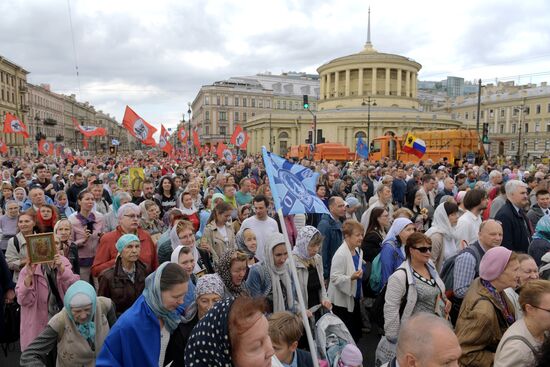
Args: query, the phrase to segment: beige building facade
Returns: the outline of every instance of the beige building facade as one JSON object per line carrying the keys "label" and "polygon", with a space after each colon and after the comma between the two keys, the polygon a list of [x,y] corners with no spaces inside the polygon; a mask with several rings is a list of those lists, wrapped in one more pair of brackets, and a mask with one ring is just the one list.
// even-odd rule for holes
{"label": "beige building facade", "polygon": [[[417,97],[417,76],[421,67],[419,63],[403,56],[378,52],[368,40],[361,52],[332,60],[318,68],[320,83],[320,94],[316,113],[317,123],[317,142],[336,142],[346,145],[354,152],[358,137],[370,137],[371,142],[374,137],[390,134],[402,135],[411,131],[459,128],[463,125],[444,111],[435,113],[421,111]],[[251,138],[249,145],[250,153],[257,153],[271,141],[271,150],[278,154],[284,155],[292,145],[305,144],[307,139],[313,135],[313,118],[309,111],[299,110],[257,115],[246,122],[245,126]]]}
{"label": "beige building facade", "polygon": [[18,65],[1,56],[0,57],[0,121],[1,125],[0,130],[0,138],[8,147],[8,151],[9,155],[20,156],[26,153],[32,153],[24,138],[21,134],[7,134],[3,133],[3,125],[7,112],[14,115],[27,125],[28,123],[25,114],[29,112],[29,106],[27,102],[27,96],[28,90],[26,80],[29,72]]}
{"label": "beige building facade", "polygon": [[37,141],[43,138],[51,142],[62,142],[64,138],[64,127],[63,110],[64,104],[62,96],[51,91],[49,85],[45,84],[39,85],[35,85],[28,83],[28,98],[29,110],[26,121],[30,136],[30,144],[33,148],[37,148]]}
{"label": "beige building facade", "polygon": [[[536,159],[550,156],[550,86],[543,82],[540,86],[533,85],[515,86],[512,82],[483,87],[480,108],[480,134],[484,122],[489,124],[490,157],[520,159],[522,163],[529,162]],[[448,101],[438,109],[452,114],[457,119],[463,122],[467,127],[475,129],[477,118],[477,96],[472,96],[468,98],[460,97]]]}

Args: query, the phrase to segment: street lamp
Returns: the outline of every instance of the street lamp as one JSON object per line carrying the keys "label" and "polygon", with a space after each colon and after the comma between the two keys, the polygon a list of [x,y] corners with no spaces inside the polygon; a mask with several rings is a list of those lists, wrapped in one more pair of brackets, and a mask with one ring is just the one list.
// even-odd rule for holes
{"label": "street lamp", "polygon": [[373,106],[377,106],[376,101],[375,99],[371,99],[370,95],[369,97],[368,95],[366,102],[364,98],[363,99],[362,106],[367,106],[367,146],[370,152],[370,113],[371,105]]}
{"label": "street lamp", "polygon": [[523,122],[522,119],[525,108],[524,103],[520,106],[514,107],[514,110],[516,110],[520,112],[518,119],[519,130],[518,131],[518,142],[517,155],[516,160],[518,165],[522,164],[521,163],[521,138],[522,126]]}
{"label": "street lamp", "polygon": [[187,110],[188,116],[188,151],[190,151],[190,144],[189,144],[191,136],[191,104],[192,103],[188,102],[188,112]]}

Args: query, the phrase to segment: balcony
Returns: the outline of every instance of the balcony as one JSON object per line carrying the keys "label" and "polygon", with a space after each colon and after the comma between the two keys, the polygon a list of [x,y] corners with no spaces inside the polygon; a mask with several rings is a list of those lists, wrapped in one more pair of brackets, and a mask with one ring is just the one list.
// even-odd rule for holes
{"label": "balcony", "polygon": [[22,104],[24,105],[21,105],[21,110],[23,113],[27,113],[30,112],[30,106],[26,104]]}
{"label": "balcony", "polygon": [[200,134],[200,138],[202,139],[209,140],[224,140],[228,137],[227,135],[219,134]]}
{"label": "balcony", "polygon": [[57,135],[55,140],[57,141],[55,142],[63,142],[64,140],[64,136],[62,135]]}
{"label": "balcony", "polygon": [[57,120],[56,120],[52,118],[47,118],[43,120],[44,125],[54,126],[57,125]]}
{"label": "balcony", "polygon": [[25,85],[20,85],[19,90],[19,92],[23,94],[28,92],[28,87]]}

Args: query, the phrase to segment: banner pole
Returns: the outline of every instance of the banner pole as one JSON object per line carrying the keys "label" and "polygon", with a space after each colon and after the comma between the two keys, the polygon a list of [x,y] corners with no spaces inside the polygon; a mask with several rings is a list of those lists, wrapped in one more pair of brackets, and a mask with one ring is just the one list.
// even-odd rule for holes
{"label": "banner pole", "polygon": [[292,250],[284,221],[284,217],[282,211],[282,209],[278,209],[278,213],[281,226],[285,240],[285,244],[287,249],[288,255],[288,260],[291,271],[292,276],[295,286],[298,299],[299,306],[300,312],[306,333],[307,338],[310,349],[313,364],[315,367],[319,367],[319,363],[317,355],[317,349],[313,340],[313,338],[309,320],[306,313],[306,309],[301,289],[299,282],[295,263],[292,254]]}

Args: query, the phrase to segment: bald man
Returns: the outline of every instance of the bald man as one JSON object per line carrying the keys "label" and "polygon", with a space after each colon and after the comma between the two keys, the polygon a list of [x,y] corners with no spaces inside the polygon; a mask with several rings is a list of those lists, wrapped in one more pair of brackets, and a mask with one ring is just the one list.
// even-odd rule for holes
{"label": "bald man", "polygon": [[382,367],[406,367],[410,366],[419,367],[459,366],[458,361],[462,352],[457,338],[447,321],[435,315],[426,313],[419,313],[412,317],[404,323],[400,331],[398,339],[396,357]]}

